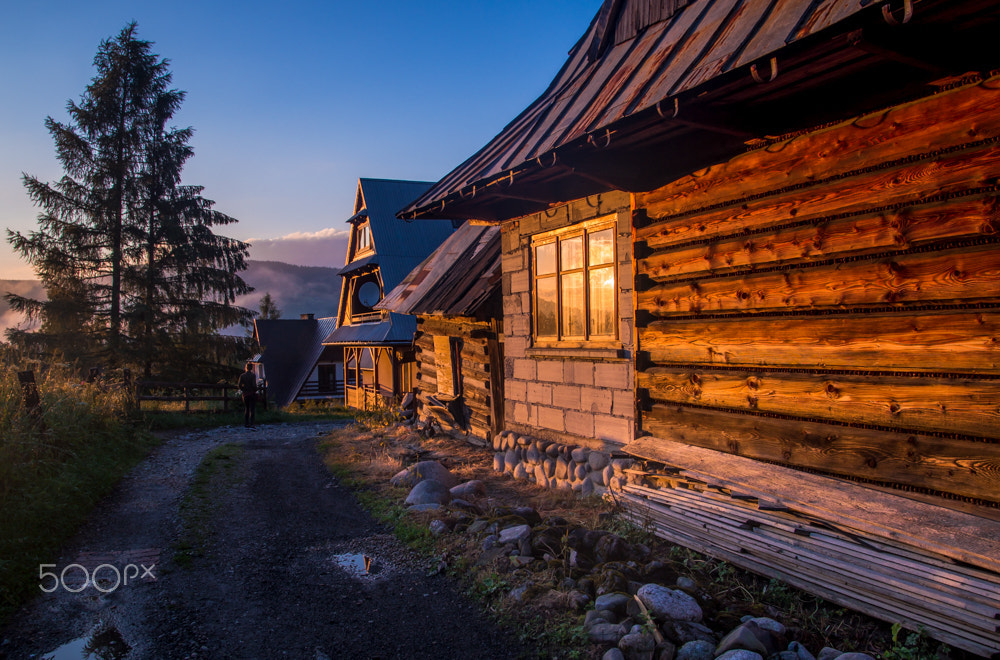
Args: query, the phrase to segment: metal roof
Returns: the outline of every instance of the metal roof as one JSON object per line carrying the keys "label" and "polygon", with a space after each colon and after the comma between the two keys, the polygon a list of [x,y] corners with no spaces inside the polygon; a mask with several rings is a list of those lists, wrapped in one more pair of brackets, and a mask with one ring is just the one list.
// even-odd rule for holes
{"label": "metal roof", "polygon": [[985,0],[905,0],[867,0],[607,0],[547,90],[484,147],[398,213],[402,217],[444,217],[500,220],[541,210],[550,205],[617,188],[632,191],[647,190],[740,152],[749,140],[796,130],[894,103],[927,90],[928,83],[969,71],[989,70],[1000,64],[1000,49],[994,48],[992,35],[1000,21],[998,4]]}
{"label": "metal roof", "polygon": [[254,332],[261,349],[258,361],[264,364],[269,394],[280,408],[292,402],[313,369],[324,349],[323,339],[336,329],[336,318],[315,319],[274,319],[270,320],[254,319]]}
{"label": "metal roof", "polygon": [[369,266],[377,266],[379,262],[377,255],[372,254],[352,261],[348,264],[337,271],[337,274],[342,276],[365,268]]}
{"label": "metal roof", "polygon": [[329,334],[322,342],[326,345],[365,344],[411,344],[416,330],[416,317],[389,312],[388,318],[380,322],[341,326]]}
{"label": "metal roof", "polygon": [[410,314],[475,316],[481,305],[501,286],[500,227],[465,223],[415,269],[375,307]]}
{"label": "metal roof", "polygon": [[[430,219],[417,223],[397,218],[394,213],[404,205],[414,200],[431,186],[431,182],[362,178],[359,180],[355,216],[365,209],[371,230],[375,253],[385,290],[389,290],[399,284],[405,276],[456,229],[452,220],[438,220]],[[352,271],[355,263],[347,263],[341,273],[349,272],[347,265]]]}

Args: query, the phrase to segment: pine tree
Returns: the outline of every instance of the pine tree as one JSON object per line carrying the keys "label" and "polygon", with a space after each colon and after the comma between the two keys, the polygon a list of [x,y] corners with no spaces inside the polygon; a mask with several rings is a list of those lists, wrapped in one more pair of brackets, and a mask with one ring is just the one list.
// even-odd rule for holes
{"label": "pine tree", "polygon": [[257,317],[264,320],[273,320],[281,318],[281,311],[269,292],[266,292],[259,302],[259,313]]}
{"label": "pine tree", "polygon": [[212,209],[214,203],[201,197],[201,187],[181,185],[181,169],[193,153],[188,143],[193,130],[167,128],[185,93],[172,89],[168,62],[151,52],[151,43],[136,38],[137,26],[132,22],[116,38],[102,41],[94,61],[97,72],[78,103],[68,104],[69,124],[46,120],[66,175],[52,185],[25,174],[22,179],[31,199],[42,209],[38,230],[26,235],[8,230],[8,241],[33,265],[48,294],[47,302],[9,296],[12,307],[42,321],[41,332],[33,338],[72,357],[99,358],[108,363],[137,365],[149,376],[155,363],[209,365],[238,347],[216,331],[251,316],[249,311],[233,306],[236,296],[251,290],[236,273],[246,268],[247,244],[213,234],[212,227],[236,221]]}

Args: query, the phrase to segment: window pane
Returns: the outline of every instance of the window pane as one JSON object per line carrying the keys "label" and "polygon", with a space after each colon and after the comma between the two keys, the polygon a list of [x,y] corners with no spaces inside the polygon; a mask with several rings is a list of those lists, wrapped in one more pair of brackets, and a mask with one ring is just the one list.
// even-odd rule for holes
{"label": "window pane", "polygon": [[605,267],[590,270],[589,276],[590,308],[590,335],[595,336],[615,336],[615,296],[614,267]]}
{"label": "window pane", "polygon": [[556,245],[554,241],[543,245],[538,245],[535,250],[535,275],[555,274],[556,270]]}
{"label": "window pane", "polygon": [[537,307],[536,312],[536,336],[541,337],[556,337],[558,328],[557,321],[557,304],[556,277],[548,277],[536,280]]}
{"label": "window pane", "polygon": [[[585,321],[584,278],[583,273],[569,273],[561,276],[562,294],[562,335],[567,336],[580,337],[585,335]],[[582,247],[582,237],[579,242]]]}
{"label": "window pane", "polygon": [[561,255],[561,271],[583,268],[583,236],[579,236],[572,238],[564,239],[560,241]]}
{"label": "window pane", "polygon": [[593,266],[597,265],[610,264],[614,262],[614,230],[610,228],[589,234],[589,264]]}

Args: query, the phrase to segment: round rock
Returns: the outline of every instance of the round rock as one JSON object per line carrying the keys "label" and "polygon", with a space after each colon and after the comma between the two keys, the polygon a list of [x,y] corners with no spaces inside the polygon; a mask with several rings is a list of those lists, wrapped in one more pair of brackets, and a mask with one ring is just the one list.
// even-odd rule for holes
{"label": "round rock", "polygon": [[670,589],[654,583],[642,585],[636,594],[655,618],[681,621],[700,622],[703,616],[702,610],[695,599],[684,592]]}
{"label": "round rock", "polygon": [[439,482],[433,479],[426,479],[415,485],[404,502],[408,505],[413,505],[436,504],[443,505],[448,504],[451,500],[451,494],[446,486]]}
{"label": "round rock", "polygon": [[696,640],[685,644],[678,649],[674,660],[714,660],[715,656],[715,644],[702,640]]}

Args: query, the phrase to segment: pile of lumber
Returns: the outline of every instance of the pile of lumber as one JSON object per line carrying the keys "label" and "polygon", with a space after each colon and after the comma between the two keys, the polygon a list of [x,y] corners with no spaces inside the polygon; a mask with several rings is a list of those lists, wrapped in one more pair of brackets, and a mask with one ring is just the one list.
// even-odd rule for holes
{"label": "pile of lumber", "polygon": [[646,478],[638,481],[659,483],[655,486],[630,484],[623,491],[628,516],[634,523],[650,525],[659,537],[727,561],[764,576],[778,578],[795,587],[847,607],[887,621],[898,622],[910,630],[923,629],[929,635],[949,645],[991,658],[1000,654],[1000,575],[911,545],[853,529],[840,528],[813,517],[796,513],[781,505],[731,492],[683,488],[683,480]]}

